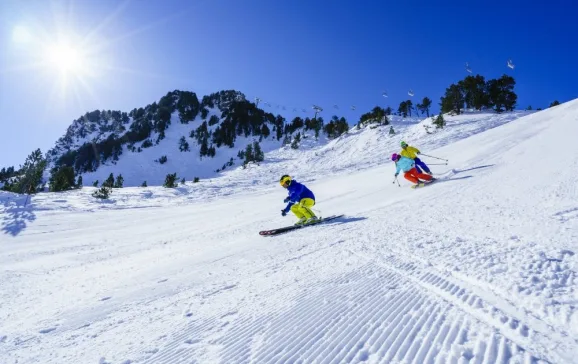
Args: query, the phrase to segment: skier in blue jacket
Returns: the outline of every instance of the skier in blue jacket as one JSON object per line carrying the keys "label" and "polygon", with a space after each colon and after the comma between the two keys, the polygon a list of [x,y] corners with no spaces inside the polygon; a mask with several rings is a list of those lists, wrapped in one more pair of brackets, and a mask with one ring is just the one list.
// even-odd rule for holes
{"label": "skier in blue jacket", "polygon": [[315,204],[315,197],[312,191],[302,184],[294,180],[288,175],[283,175],[280,180],[280,185],[287,189],[289,193],[288,197],[284,199],[284,202],[289,204],[281,212],[284,217],[291,210],[296,216],[299,219],[296,224],[297,225],[308,224],[319,220],[311,209]]}
{"label": "skier in blue jacket", "polygon": [[435,180],[431,175],[425,174],[417,171],[414,160],[408,157],[402,156],[396,153],[394,153],[391,158],[396,165],[396,169],[395,178],[399,175],[400,171],[404,171],[404,177],[410,182],[414,183],[414,188],[418,186],[424,186],[420,179],[427,181],[431,181]]}

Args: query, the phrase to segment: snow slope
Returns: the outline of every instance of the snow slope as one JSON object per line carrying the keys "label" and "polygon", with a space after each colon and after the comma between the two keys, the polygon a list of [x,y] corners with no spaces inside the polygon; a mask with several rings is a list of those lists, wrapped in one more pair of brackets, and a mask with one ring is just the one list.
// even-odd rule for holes
{"label": "snow slope", "polygon": [[[450,164],[432,167],[442,180],[425,188],[412,191],[402,179],[402,188],[393,183],[393,166],[383,158],[397,150],[398,137],[387,139],[385,130],[367,129],[299,154],[285,149],[271,154],[270,162],[244,170],[234,170],[217,179],[166,192],[159,188],[115,190],[116,201],[96,203],[84,196],[91,190],[39,196],[26,208],[16,197],[2,194],[4,235],[0,235],[0,363],[275,363],[280,362],[367,363],[530,363],[534,362],[575,363],[578,356],[578,256],[578,183],[574,177],[578,167],[578,100],[539,112],[469,136],[471,124],[426,136],[422,125],[409,125],[403,136],[426,153],[450,159]],[[257,231],[291,223],[295,219],[279,215],[285,193],[276,183],[279,173],[297,171],[314,191],[322,214],[346,213],[344,219],[270,238],[259,237]],[[339,153],[338,143],[350,143],[350,154]]]}
{"label": "snow slope", "polygon": [[[146,149],[140,153],[123,154],[118,163],[104,166],[93,173],[84,174],[85,185],[90,185],[92,180],[103,181],[112,172],[115,176],[122,172],[125,182],[132,180],[134,185],[139,185],[147,178],[148,188],[126,188],[114,191],[109,201],[97,202],[91,195],[93,188],[85,186],[83,192],[71,191],[57,194],[57,198],[50,194],[41,194],[33,198],[35,208],[79,211],[83,210],[154,207],[179,204],[188,204],[199,199],[214,199],[242,191],[260,193],[265,189],[272,191],[278,190],[277,181],[281,175],[288,173],[303,181],[310,182],[336,174],[349,173],[381,165],[389,160],[391,153],[398,150],[400,140],[404,139],[426,151],[445,145],[507,123],[532,113],[527,110],[501,114],[489,113],[470,113],[457,116],[446,116],[448,126],[429,135],[424,127],[431,125],[431,119],[415,118],[404,119],[393,115],[391,125],[397,133],[389,135],[390,125],[376,127],[372,125],[359,129],[355,127],[339,138],[328,140],[322,135],[316,140],[312,131],[306,132],[297,151],[287,146],[280,148],[280,141],[268,139],[261,142],[262,149],[268,152],[260,166],[250,165],[245,169],[236,165],[218,174],[209,170],[214,164],[213,158],[197,158],[197,162],[187,159],[194,154],[178,152],[176,140],[180,138],[179,128],[192,128],[198,121],[187,124],[178,124],[170,127],[158,148],[170,145],[176,150],[171,154],[165,149],[169,161],[162,165],[151,161],[157,149]],[[169,190],[157,187],[164,182],[164,175],[172,171],[189,181],[177,188]],[[218,153],[230,153],[216,158],[217,161],[228,160],[237,150],[224,147]],[[193,177],[202,175],[191,170],[205,171],[205,176],[216,176],[212,178],[201,179],[199,183],[189,182]],[[238,141],[253,142],[252,138],[238,137]],[[441,162],[434,159],[433,163]]]}

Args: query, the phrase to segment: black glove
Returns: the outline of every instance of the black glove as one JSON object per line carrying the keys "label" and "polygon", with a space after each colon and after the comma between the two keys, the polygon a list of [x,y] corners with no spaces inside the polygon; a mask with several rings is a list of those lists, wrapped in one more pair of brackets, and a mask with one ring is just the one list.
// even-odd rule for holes
{"label": "black glove", "polygon": [[286,197],[284,200],[284,203],[288,203],[290,201],[290,197]]}
{"label": "black glove", "polygon": [[288,213],[284,210],[281,210],[281,214],[282,216],[286,216],[287,214]]}
{"label": "black glove", "polygon": [[398,173],[395,173],[395,177],[399,176],[398,175]]}

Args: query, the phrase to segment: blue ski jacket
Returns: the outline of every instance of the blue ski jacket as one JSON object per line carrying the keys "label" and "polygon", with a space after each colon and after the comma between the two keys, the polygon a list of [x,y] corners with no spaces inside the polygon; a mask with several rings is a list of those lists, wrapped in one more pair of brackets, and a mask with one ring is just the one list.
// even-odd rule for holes
{"label": "blue ski jacket", "polygon": [[414,167],[415,163],[413,159],[406,157],[402,156],[396,163],[396,175],[400,173],[400,170],[404,172],[406,172],[410,170]]}
{"label": "blue ski jacket", "polygon": [[288,198],[289,202],[285,209],[286,212],[288,212],[293,204],[298,203],[305,198],[309,198],[315,200],[315,197],[312,191],[302,184],[294,180],[292,180],[290,184],[287,188],[289,194]]}

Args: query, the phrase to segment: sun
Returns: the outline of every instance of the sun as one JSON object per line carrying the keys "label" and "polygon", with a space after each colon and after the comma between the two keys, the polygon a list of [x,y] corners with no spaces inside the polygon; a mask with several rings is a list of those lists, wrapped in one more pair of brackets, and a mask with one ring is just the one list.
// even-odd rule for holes
{"label": "sun", "polygon": [[45,50],[45,58],[48,64],[63,73],[70,73],[77,74],[85,72],[87,64],[83,57],[82,53],[78,48],[66,43],[56,43],[47,46]]}

